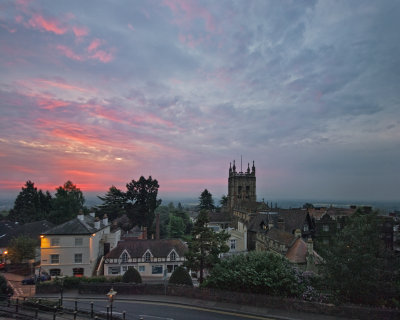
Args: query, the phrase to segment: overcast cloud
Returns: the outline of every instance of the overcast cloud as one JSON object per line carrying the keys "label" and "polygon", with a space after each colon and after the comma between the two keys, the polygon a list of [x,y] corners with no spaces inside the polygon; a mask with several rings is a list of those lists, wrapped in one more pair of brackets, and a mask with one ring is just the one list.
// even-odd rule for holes
{"label": "overcast cloud", "polygon": [[257,191],[259,199],[294,198],[360,200],[399,200],[400,160],[400,1],[186,1],[182,0],[146,1],[40,1],[19,0],[0,2],[0,190],[19,190],[28,178],[42,189],[51,191],[70,179],[85,192],[93,191],[103,195],[112,184],[122,188],[131,180],[150,175],[160,182],[160,197],[197,197],[205,187],[216,197],[226,194],[229,163],[243,155],[243,168],[254,160],[257,170]]}

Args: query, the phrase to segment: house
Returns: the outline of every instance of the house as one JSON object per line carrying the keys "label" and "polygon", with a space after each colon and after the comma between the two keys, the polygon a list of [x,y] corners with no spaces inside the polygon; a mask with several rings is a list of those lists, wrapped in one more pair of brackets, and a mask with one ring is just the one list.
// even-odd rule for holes
{"label": "house", "polygon": [[113,249],[117,244],[120,239],[120,229],[112,230],[106,215],[101,221],[93,213],[86,215],[80,212],[77,217],[42,233],[41,238],[41,270],[47,272],[52,276],[64,275],[65,276],[92,276],[98,267],[101,266],[101,259],[103,255]]}
{"label": "house", "polygon": [[150,240],[128,239],[119,242],[117,246],[106,255],[104,261],[104,276],[113,276],[122,275],[130,268],[136,268],[143,277],[147,277],[153,279],[162,279],[170,276],[175,269],[184,263],[185,259],[184,255],[188,249],[186,244],[181,239],[154,239]]}

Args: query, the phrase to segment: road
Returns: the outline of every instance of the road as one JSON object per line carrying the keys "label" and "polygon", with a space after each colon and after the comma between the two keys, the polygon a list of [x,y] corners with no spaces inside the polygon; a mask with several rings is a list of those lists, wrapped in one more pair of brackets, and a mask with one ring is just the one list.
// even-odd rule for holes
{"label": "road", "polygon": [[34,296],[35,294],[35,285],[22,285],[21,281],[26,277],[15,274],[9,273],[5,272],[7,273],[2,273],[7,280],[11,287],[13,288],[14,292],[14,297],[25,297]]}
{"label": "road", "polygon": [[[221,310],[215,310],[201,307],[177,304],[159,302],[141,301],[115,301],[113,304],[113,314],[122,317],[122,312],[125,311],[127,320],[141,319],[148,320],[185,320],[189,319],[194,320],[210,320],[208,319],[223,320],[231,319],[240,320],[250,319],[269,320],[278,319],[271,317],[265,317],[257,315],[246,314],[235,311]],[[110,303],[105,299],[96,299],[93,304],[94,311],[106,313],[107,307]],[[91,307],[90,304],[91,300],[80,298],[77,304],[78,309],[89,311]],[[75,307],[75,299],[64,299],[64,306],[71,309]]]}

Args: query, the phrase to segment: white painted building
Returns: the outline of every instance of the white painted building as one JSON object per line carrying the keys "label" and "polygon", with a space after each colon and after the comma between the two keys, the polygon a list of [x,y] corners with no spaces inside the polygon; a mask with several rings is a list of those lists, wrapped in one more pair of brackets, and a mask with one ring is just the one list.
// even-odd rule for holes
{"label": "white painted building", "polygon": [[184,254],[188,249],[186,244],[181,239],[142,240],[135,239],[128,239],[130,240],[120,241],[117,247],[109,252],[105,257],[104,262],[104,276],[113,276],[122,275],[130,268],[136,268],[142,277],[157,279],[169,278],[172,273],[178,266],[182,265],[185,260]]}
{"label": "white painted building", "polygon": [[93,212],[89,215],[84,215],[80,213],[76,218],[55,227],[45,232],[41,236],[41,270],[47,272],[53,276],[61,275],[68,276],[92,276],[103,255],[116,247],[120,238],[120,230],[111,231],[111,227],[106,216],[101,220],[95,217]]}

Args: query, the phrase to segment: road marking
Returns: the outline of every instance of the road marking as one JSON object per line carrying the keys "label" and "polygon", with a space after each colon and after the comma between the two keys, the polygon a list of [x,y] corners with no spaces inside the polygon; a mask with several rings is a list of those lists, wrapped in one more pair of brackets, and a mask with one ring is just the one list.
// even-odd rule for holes
{"label": "road marking", "polygon": [[154,316],[148,315],[139,315],[140,319],[147,319],[145,320],[149,319],[148,320],[152,319],[157,320],[155,319],[168,320],[175,320],[172,318],[167,318]]}

